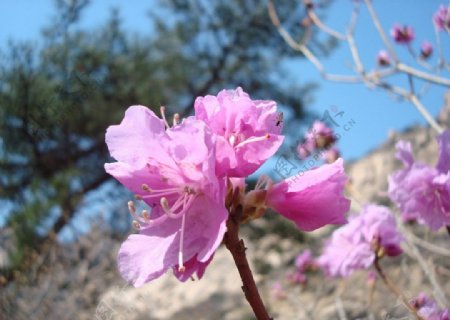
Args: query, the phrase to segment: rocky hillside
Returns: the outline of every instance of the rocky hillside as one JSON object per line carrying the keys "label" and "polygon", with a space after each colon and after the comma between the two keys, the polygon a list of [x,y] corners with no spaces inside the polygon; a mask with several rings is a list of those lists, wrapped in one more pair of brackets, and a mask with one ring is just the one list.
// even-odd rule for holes
{"label": "rocky hillside", "polygon": [[[71,246],[49,247],[42,255],[34,257],[30,274],[16,274],[17,280],[0,289],[0,319],[208,319],[253,319],[240,287],[240,280],[230,255],[224,248],[219,248],[202,281],[189,281],[183,284],[178,282],[169,274],[139,289],[132,288],[121,280],[116,269],[116,255],[120,242],[105,231],[97,228]],[[293,261],[300,250],[310,246],[317,254],[320,250],[322,235],[331,232],[330,227],[308,235],[305,242],[298,241],[298,237],[288,237],[292,229],[275,216],[255,221],[253,227],[244,229],[244,235],[253,268],[256,272],[256,279],[272,315],[278,319],[407,319],[405,309],[379,282],[371,295],[366,273],[358,273],[344,281],[325,279],[321,273],[311,274],[307,286],[292,285],[285,276],[293,270]],[[429,163],[435,163],[437,146],[434,140],[434,133],[430,129],[416,126],[400,133],[392,132],[385,143],[362,159],[348,165],[347,171],[351,179],[350,194],[356,204],[371,201],[387,203],[385,191],[387,187],[386,175],[399,167],[399,163],[394,159],[394,144],[401,139],[412,141],[418,158]],[[408,247],[404,256],[384,262],[388,272],[404,290],[406,296],[411,297],[422,291],[433,292],[428,279],[414,257],[414,252]],[[420,248],[425,258],[428,270],[434,273],[450,299],[450,265],[448,237],[442,232],[436,235],[428,234],[423,228],[415,226],[415,231],[421,237],[443,248],[443,252],[433,255],[433,261],[429,260],[430,251]],[[446,127],[450,127],[450,93],[446,98],[446,105],[438,120]],[[273,232],[261,236],[261,230],[278,228],[285,233]],[[274,285],[279,286],[278,291],[274,291]]]}

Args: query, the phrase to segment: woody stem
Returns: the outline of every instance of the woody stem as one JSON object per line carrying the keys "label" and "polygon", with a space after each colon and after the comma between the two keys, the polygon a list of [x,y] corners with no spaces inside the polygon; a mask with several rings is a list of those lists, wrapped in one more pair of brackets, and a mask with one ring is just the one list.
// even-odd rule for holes
{"label": "woody stem", "polygon": [[227,248],[231,253],[241,278],[243,284],[242,289],[248,302],[252,308],[255,315],[258,320],[270,320],[270,318],[259,293],[251,270],[246,257],[244,241],[240,239],[238,234],[239,230],[239,223],[237,217],[239,213],[235,211],[243,211],[240,207],[232,212],[230,212],[230,216],[227,221],[227,231],[224,238],[224,242]]}
{"label": "woody stem", "polygon": [[399,299],[400,299],[406,308],[419,320],[424,320],[411,305],[408,301],[406,297],[404,296],[400,290],[386,274],[382,268],[379,262],[379,258],[377,257],[376,256],[374,263],[375,268],[378,274],[381,278],[390,291]]}

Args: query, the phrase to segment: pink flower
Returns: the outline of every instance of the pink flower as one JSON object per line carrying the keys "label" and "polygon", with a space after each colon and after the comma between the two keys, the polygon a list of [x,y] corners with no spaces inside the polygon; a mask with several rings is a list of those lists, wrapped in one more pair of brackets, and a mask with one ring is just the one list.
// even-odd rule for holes
{"label": "pink flower", "polygon": [[223,90],[216,96],[208,95],[204,97],[198,97],[195,102],[195,119],[203,120],[211,129],[213,133],[217,135],[216,154],[217,159],[216,172],[219,177],[246,177],[255,171],[270,157],[278,150],[284,138],[280,135],[282,128],[282,120],[276,110],[276,105],[275,101],[253,100],[239,87],[235,90]]}
{"label": "pink flower", "polygon": [[397,150],[396,157],[402,161],[405,167],[395,172],[389,176],[389,197],[401,210],[403,219],[408,220],[412,220],[417,219],[421,224],[425,224],[434,231],[438,230],[442,227],[450,225],[450,131],[447,131],[437,137],[439,145],[439,153],[438,162],[435,168],[419,162],[414,162],[410,142],[401,141],[397,143]]}
{"label": "pink flower", "polygon": [[413,308],[417,310],[418,315],[419,315],[425,320],[450,320],[449,309],[440,309],[436,302],[430,299],[426,294],[422,292],[415,298],[410,302]]}
{"label": "pink flower", "polygon": [[332,144],[336,141],[336,138],[334,134],[333,129],[327,126],[324,122],[316,120],[313,124],[310,130],[307,132],[305,136],[306,140],[315,140],[316,144],[318,148],[326,148]]}
{"label": "pink flower", "polygon": [[334,143],[336,142],[336,138],[332,129],[322,122],[318,120],[314,122],[312,126],[305,134],[303,143],[297,146],[297,154],[300,159],[304,159],[306,158],[318,149],[328,148]]}
{"label": "pink flower", "polygon": [[345,277],[357,270],[369,268],[373,263],[377,254],[376,250],[382,250],[383,254],[390,256],[394,256],[399,255],[402,251],[399,245],[402,239],[396,228],[395,218],[388,208],[382,206],[372,205],[366,205],[362,210],[360,214],[351,216],[347,224],[334,231],[331,237],[325,244],[324,250],[322,254],[318,259],[318,263],[325,271],[329,275],[334,277],[338,276]]}
{"label": "pink flower", "polygon": [[422,59],[426,59],[430,57],[432,55],[433,51],[433,47],[431,43],[427,41],[424,41],[421,45],[421,50],[420,55]]}
{"label": "pink flower", "polygon": [[294,273],[289,275],[289,279],[293,282],[300,283],[306,283],[307,279],[305,274],[307,271],[311,271],[316,270],[317,266],[316,262],[309,249],[307,249],[297,256],[295,263],[296,269]]}
{"label": "pink flower", "polygon": [[281,300],[286,299],[287,295],[287,294],[281,283],[278,281],[276,282],[274,282],[271,286],[271,293],[272,297],[276,300]]}
{"label": "pink flower", "polygon": [[377,61],[378,65],[383,66],[387,66],[391,64],[390,59],[390,57],[386,50],[380,50],[377,56]]}
{"label": "pink flower", "polygon": [[334,146],[324,152],[323,157],[327,163],[332,163],[337,160],[340,156],[340,152],[338,148]]}
{"label": "pink flower", "polygon": [[351,202],[342,195],[345,183],[347,178],[344,172],[343,163],[343,159],[339,159],[332,164],[325,164],[318,168],[305,172],[300,176],[295,176],[282,181],[268,188],[266,201],[267,205],[287,218],[295,222],[300,229],[307,231],[311,231],[321,227],[327,224],[343,224],[346,220],[344,215],[348,210]]}
{"label": "pink flower", "polygon": [[227,211],[224,206],[225,190],[225,181],[215,176],[215,144],[214,137],[204,123],[191,117],[186,119],[180,124],[166,130],[163,122],[150,110],[142,106],[132,106],[126,111],[125,116],[120,125],[110,126],[106,133],[106,140],[110,153],[118,162],[105,164],[106,171],[118,180],[152,208],[151,213],[144,211],[141,216],[137,215],[133,204],[129,203],[130,211],[140,229],[140,233],[130,235],[120,248],[118,258],[119,271],[125,279],[137,287],[162,275],[167,270],[172,268],[176,277],[183,282],[196,272],[201,277],[220,243],[226,230]]}
{"label": "pink flower", "polygon": [[305,140],[303,143],[299,144],[298,145],[296,149],[298,158],[302,160],[307,158],[308,157],[314,152],[317,150],[317,145],[315,139],[307,139],[309,140]]}
{"label": "pink flower", "polygon": [[447,7],[443,5],[441,5],[438,10],[433,16],[433,20],[437,29],[440,31],[447,29],[445,28],[450,28],[450,12],[449,12]]}
{"label": "pink flower", "polygon": [[298,255],[295,261],[295,265],[298,270],[302,272],[306,271],[310,268],[315,266],[315,260],[312,255],[311,251],[308,249],[302,252],[302,253]]}
{"label": "pink flower", "polygon": [[395,42],[399,44],[409,44],[415,37],[414,30],[409,26],[402,26],[398,24],[395,24],[391,30],[391,35]]}

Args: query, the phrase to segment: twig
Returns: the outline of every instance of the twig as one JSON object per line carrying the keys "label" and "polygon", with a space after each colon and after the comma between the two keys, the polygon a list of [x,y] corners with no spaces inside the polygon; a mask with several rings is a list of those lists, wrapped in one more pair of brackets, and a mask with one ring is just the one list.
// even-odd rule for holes
{"label": "twig", "polygon": [[429,124],[434,129],[440,134],[444,131],[443,129],[435,120],[429,113],[426,108],[425,108],[417,97],[417,96],[413,94],[408,97],[408,99],[416,108],[422,115]]}
{"label": "twig", "polygon": [[413,242],[417,244],[423,248],[428,250],[436,254],[442,255],[445,256],[450,257],[450,250],[435,245],[418,237],[414,234],[410,232],[409,236]]}
{"label": "twig", "polygon": [[272,1],[268,1],[268,7],[269,17],[283,39],[291,48],[302,53],[316,68],[324,79],[331,81],[353,83],[359,83],[363,81],[362,77],[357,76],[341,75],[331,74],[327,73],[323,65],[313,53],[308,48],[305,43],[301,42],[300,43],[296,42],[285,28],[283,28],[281,24]]}
{"label": "twig", "polygon": [[337,310],[338,315],[340,320],[348,320],[342,301],[339,295],[335,298],[335,302]]}
{"label": "twig", "polygon": [[436,300],[441,307],[447,306],[449,303],[445,295],[436,278],[434,273],[426,262],[417,248],[413,242],[411,232],[405,228],[403,223],[400,218],[398,214],[396,216],[397,223],[400,229],[401,233],[405,236],[405,240],[410,252],[419,263],[424,273],[430,282],[433,288],[433,294]]}
{"label": "twig", "polygon": [[372,18],[372,20],[380,36],[391,56],[396,62],[399,60],[394,49],[393,48],[389,40],[386,35],[382,26],[372,5],[371,0],[365,0],[366,5]]}
{"label": "twig", "polygon": [[405,64],[399,62],[396,66],[396,68],[400,71],[418,78],[422,79],[426,81],[445,86],[450,87],[450,79],[441,77],[435,76],[426,72],[421,71],[413,68]]}
{"label": "twig", "polygon": [[346,41],[346,37],[342,34],[332,29],[324,24],[318,17],[312,9],[308,9],[307,12],[308,16],[315,25],[320,29],[326,33],[340,40],[345,41]]}
{"label": "twig", "polygon": [[239,232],[239,215],[242,214],[242,209],[240,206],[231,212],[227,222],[227,231],[224,238],[224,242],[227,248],[231,253],[243,283],[242,289],[248,302],[252,308],[255,315],[258,320],[262,319],[267,320],[271,320],[261,298],[255,283],[252,272],[248,263],[245,252],[246,248],[242,239],[239,239],[238,230]]}
{"label": "twig", "polygon": [[401,300],[404,305],[416,318],[420,320],[424,320],[410,304],[407,299],[398,288],[392,281],[384,272],[379,263],[379,259],[380,258],[376,257],[374,262],[374,266],[376,270],[380,277],[389,289],[395,296]]}

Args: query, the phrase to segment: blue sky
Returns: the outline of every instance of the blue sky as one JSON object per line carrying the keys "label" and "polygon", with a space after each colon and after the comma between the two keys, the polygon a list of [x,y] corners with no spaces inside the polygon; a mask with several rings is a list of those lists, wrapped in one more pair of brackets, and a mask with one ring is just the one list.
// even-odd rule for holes
{"label": "blue sky", "polygon": [[[400,130],[412,124],[425,123],[420,114],[409,103],[399,103],[380,90],[371,90],[360,84],[346,84],[323,81],[312,65],[306,61],[281,65],[289,74],[289,81],[304,83],[312,81],[321,85],[313,94],[314,101],[306,107],[320,115],[333,104],[345,112],[347,119],[353,119],[356,123],[338,144],[345,159],[358,158],[377,146],[387,138],[389,130]],[[37,40],[40,34],[40,30],[53,16],[53,1],[49,0],[34,1],[16,0],[2,0],[0,4],[0,48],[5,47],[8,39],[21,40]],[[428,39],[435,44],[434,30],[431,20],[432,15],[443,2],[438,0],[400,0],[394,1],[380,0],[375,2],[375,7],[379,14],[382,24],[387,31],[396,22],[412,25],[416,32],[416,39],[413,45],[417,48],[422,40]],[[92,27],[102,24],[107,18],[111,7],[120,8],[124,28],[131,32],[149,32],[151,25],[147,17],[152,1],[141,1],[97,0],[90,4],[82,17],[82,26]],[[363,4],[357,28],[356,39],[363,61],[369,70],[375,67],[375,55],[383,45],[375,30],[364,5]],[[336,0],[327,14],[326,22],[335,29],[343,30],[350,15],[351,0]],[[351,57],[347,47],[343,44],[327,59],[323,61],[331,73],[349,72]],[[422,101],[432,114],[436,115],[443,104],[444,88],[434,86],[428,92]],[[396,45],[397,53],[408,62],[413,62],[409,59],[406,49]],[[450,52],[449,47],[449,39],[447,35],[444,42],[446,52]],[[305,127],[298,130],[304,131]]]}

